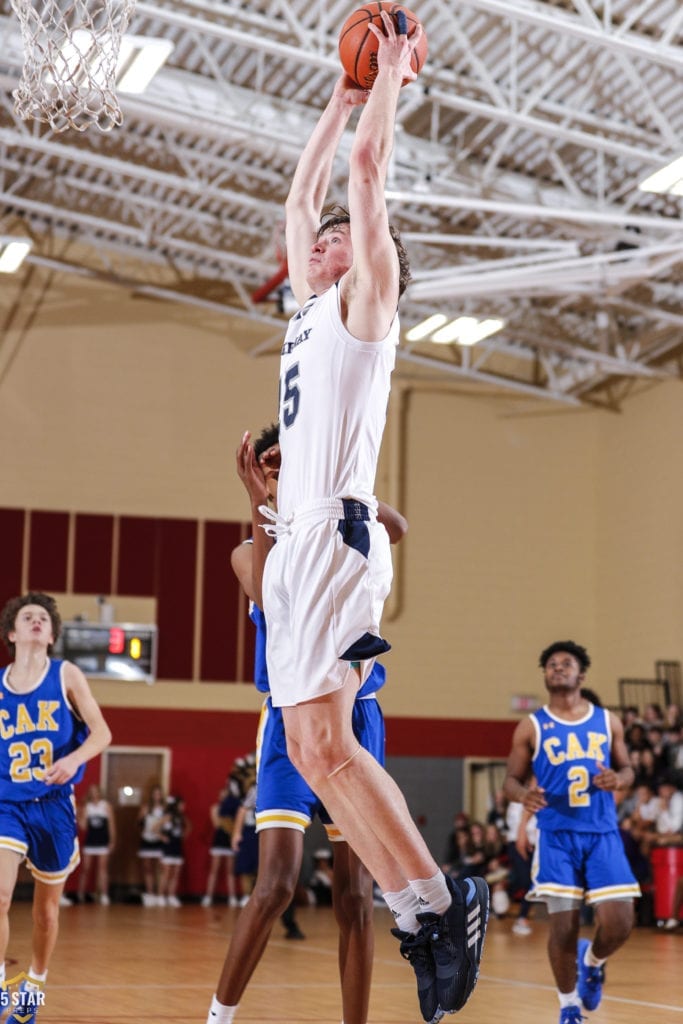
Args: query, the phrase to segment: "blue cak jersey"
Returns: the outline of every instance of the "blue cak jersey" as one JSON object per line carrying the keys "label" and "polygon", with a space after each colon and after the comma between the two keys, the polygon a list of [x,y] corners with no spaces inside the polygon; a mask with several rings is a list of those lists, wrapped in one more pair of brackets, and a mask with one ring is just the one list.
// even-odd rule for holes
{"label": "blue cak jersey", "polygon": [[264,613],[255,602],[249,601],[249,616],[256,628],[254,670],[254,682],[258,692],[269,693],[269,684],[266,659],[266,629]]}
{"label": "blue cak jersey", "polygon": [[0,686],[0,799],[16,802],[30,800],[61,791],[70,792],[73,785],[83,777],[85,765],[81,766],[76,774],[69,782],[62,785],[49,785],[44,782],[45,772],[54,762],[67,755],[83,743],[87,735],[87,727],[77,716],[66,695],[63,677],[63,660],[49,659],[44,675],[32,691],[20,694],[13,691],[8,681],[11,665],[4,670]]}
{"label": "blue cak jersey", "polygon": [[543,788],[548,806],[536,812],[539,829],[553,831],[566,830],[584,832],[604,832],[618,828],[616,808],[613,793],[599,789],[594,784],[593,779],[598,773],[597,763],[609,768],[612,736],[608,711],[590,704],[588,712],[580,721],[567,721],[550,712],[546,706],[534,712],[529,716],[534,726],[536,737],[532,768],[539,787]]}
{"label": "blue cak jersey", "polygon": [[[264,612],[251,600],[249,606],[249,615],[256,628],[254,671],[254,682],[258,692],[269,693],[269,684],[266,659],[266,625]],[[385,667],[375,661],[372,671],[358,693],[356,699],[369,696],[381,689],[386,680]]]}

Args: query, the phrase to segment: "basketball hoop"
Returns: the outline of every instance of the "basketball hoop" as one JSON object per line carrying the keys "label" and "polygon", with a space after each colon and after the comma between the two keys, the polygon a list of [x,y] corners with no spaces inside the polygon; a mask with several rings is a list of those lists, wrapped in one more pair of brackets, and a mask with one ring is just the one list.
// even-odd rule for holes
{"label": "basketball hoop", "polygon": [[56,133],[71,128],[82,132],[94,124],[102,133],[122,124],[122,115],[115,92],[116,71],[122,35],[128,26],[136,0],[11,0],[12,7],[20,21],[24,53],[23,75],[14,93],[15,111],[23,120],[34,119],[49,124]]}

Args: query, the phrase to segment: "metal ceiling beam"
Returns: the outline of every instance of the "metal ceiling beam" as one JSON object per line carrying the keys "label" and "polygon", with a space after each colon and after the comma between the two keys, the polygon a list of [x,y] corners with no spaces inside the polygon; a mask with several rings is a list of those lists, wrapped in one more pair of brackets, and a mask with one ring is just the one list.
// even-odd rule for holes
{"label": "metal ceiling beam", "polygon": [[547,399],[574,406],[580,405],[579,400],[569,395],[528,384],[508,378],[486,373],[438,360],[433,359],[399,348],[396,353],[397,359],[425,367],[438,372],[471,381],[524,394],[538,398]]}
{"label": "metal ceiling beam", "polygon": [[590,224],[596,224],[662,230],[669,232],[683,231],[683,220],[642,214],[631,214],[618,210],[578,209],[574,207],[547,206],[510,200],[494,200],[477,196],[436,195],[417,191],[387,190],[385,194],[388,201],[413,204],[417,207],[438,207],[473,211],[485,213],[500,213],[517,219],[549,219]]}
{"label": "metal ceiling beam", "polygon": [[563,35],[571,36],[593,45],[601,50],[608,50],[646,59],[654,63],[664,65],[680,72],[681,60],[680,48],[663,43],[657,43],[646,37],[632,32],[624,34],[588,25],[578,17],[546,4],[524,4],[518,0],[513,5],[507,0],[464,0],[464,4],[469,8],[495,14],[506,20],[522,22],[546,29],[552,36]]}

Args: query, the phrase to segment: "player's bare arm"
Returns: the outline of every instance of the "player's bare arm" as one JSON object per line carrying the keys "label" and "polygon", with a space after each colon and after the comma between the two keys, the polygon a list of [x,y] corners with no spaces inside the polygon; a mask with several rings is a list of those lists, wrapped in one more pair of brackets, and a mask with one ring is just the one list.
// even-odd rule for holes
{"label": "player's bare arm", "polygon": [[298,302],[301,306],[311,294],[307,273],[310,251],[315,239],[326,198],[336,150],[353,109],[367,101],[368,92],[359,88],[344,74],[338,79],[329,102],[300,157],[286,203],[286,241],[288,272],[291,288]]}
{"label": "player's bare arm", "polygon": [[527,811],[535,813],[547,805],[543,789],[538,786],[532,776],[531,766],[535,737],[534,728],[529,718],[522,720],[517,726],[513,735],[511,751],[508,760],[506,777],[503,788],[509,800],[522,803]]}
{"label": "player's bare arm", "polygon": [[65,662],[63,667],[66,694],[73,708],[89,729],[89,734],[83,744],[66,756],[57,760],[45,773],[45,782],[49,784],[64,784],[72,778],[81,765],[103,751],[111,741],[111,732],[81,670],[71,662]]}
{"label": "player's bare arm", "polygon": [[[231,556],[231,565],[244,591],[258,606],[262,608],[262,596],[261,587],[265,561],[274,541],[261,527],[268,521],[260,511],[261,506],[267,505],[269,497],[267,478],[270,472],[279,469],[279,445],[274,447],[257,460],[251,438],[251,434],[246,431],[236,452],[236,465],[238,474],[249,496],[252,522],[252,544],[244,544],[235,549]],[[276,447],[278,463],[274,469],[275,451]]]}
{"label": "player's bare arm", "polygon": [[408,522],[397,510],[385,502],[378,500],[377,518],[387,531],[389,538],[391,544],[399,543],[405,535],[408,529]]}
{"label": "player's bare arm", "polygon": [[598,771],[592,780],[595,786],[600,789],[611,791],[630,788],[633,784],[634,774],[625,742],[623,724],[617,716],[610,712],[610,723],[612,734],[611,759],[612,765],[609,769],[602,764],[598,763]]}
{"label": "player's bare arm", "polygon": [[411,38],[397,33],[394,18],[383,11],[384,35],[373,25],[369,26],[378,39],[378,73],[359,120],[350,157],[348,196],[353,250],[353,266],[342,282],[343,316],[346,327],[354,337],[371,341],[383,339],[388,332],[397,308],[399,292],[399,267],[397,254],[390,232],[384,192],[389,161],[394,143],[395,116],[400,88],[404,79],[416,77],[410,65],[412,53],[422,31],[418,28]]}

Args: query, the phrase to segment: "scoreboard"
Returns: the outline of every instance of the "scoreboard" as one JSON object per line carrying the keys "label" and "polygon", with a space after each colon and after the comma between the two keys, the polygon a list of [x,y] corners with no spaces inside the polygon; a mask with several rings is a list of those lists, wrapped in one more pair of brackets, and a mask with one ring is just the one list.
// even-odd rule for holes
{"label": "scoreboard", "polygon": [[75,620],[63,622],[61,634],[54,648],[54,656],[74,662],[86,676],[115,680],[129,680],[153,683],[156,677],[157,629],[156,625],[123,623],[117,624],[93,623]]}

